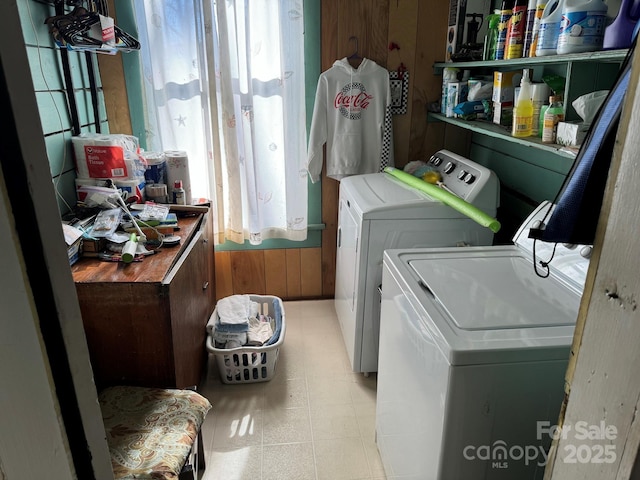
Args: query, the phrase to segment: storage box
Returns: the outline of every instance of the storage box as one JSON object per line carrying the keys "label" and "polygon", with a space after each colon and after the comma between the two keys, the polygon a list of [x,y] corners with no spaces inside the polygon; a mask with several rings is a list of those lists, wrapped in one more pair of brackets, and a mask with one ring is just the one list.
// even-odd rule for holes
{"label": "storage box", "polygon": [[[493,88],[492,101],[501,103],[508,102],[513,102],[515,98],[515,88],[520,86],[523,70],[518,70],[514,71],[494,71]],[[533,69],[529,69],[529,79],[533,78]]]}
{"label": "storage box", "polygon": [[559,122],[557,126],[557,132],[556,143],[565,146],[574,146],[576,147],[581,145],[588,131],[589,127],[581,122]]}
{"label": "storage box", "polygon": [[447,84],[446,117],[454,117],[458,116],[452,110],[459,104],[466,101],[468,94],[468,86],[467,82],[451,82]]}
{"label": "storage box", "polygon": [[78,260],[82,252],[82,231],[78,229],[67,224],[62,223],[62,225],[65,242],[67,246],[68,257],[70,265],[74,265]]}
{"label": "storage box", "polygon": [[450,0],[446,45],[446,53],[445,57],[446,61],[452,61],[451,55],[459,51],[463,42],[464,30],[466,19],[466,14],[467,0]]}
{"label": "storage box", "polygon": [[[246,346],[236,348],[226,349],[216,348],[211,334],[207,335],[206,344],[207,350],[215,355],[216,362],[220,373],[221,381],[226,384],[238,384],[262,382],[270,380],[275,373],[279,350],[284,341],[286,327],[284,307],[280,298],[266,295],[250,295],[250,299],[259,304],[259,313],[273,318],[276,324],[275,335],[279,332],[278,338],[274,344],[256,347]],[[216,306],[211,318],[215,320],[218,314]]]}
{"label": "storage box", "polygon": [[513,102],[493,102],[493,123],[500,125],[511,127],[513,119]]}

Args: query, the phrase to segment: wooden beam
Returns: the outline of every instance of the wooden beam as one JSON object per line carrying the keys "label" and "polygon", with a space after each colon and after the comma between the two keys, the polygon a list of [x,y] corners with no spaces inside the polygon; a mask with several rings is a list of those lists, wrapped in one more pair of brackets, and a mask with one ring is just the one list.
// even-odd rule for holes
{"label": "wooden beam", "polygon": [[[638,79],[640,74],[640,59],[636,50],[630,83],[619,128],[592,257],[581,305],[574,341],[573,354],[567,375],[567,399],[559,422],[565,435],[554,441],[544,479],[572,480],[577,479],[622,479],[637,478],[640,474],[634,467],[638,461],[638,448],[640,444],[640,423],[636,417],[640,404],[640,375],[636,372],[640,361],[640,275],[640,244],[637,233],[640,217],[637,189],[640,179],[637,153],[640,149],[640,96]],[[605,438],[581,439],[578,422],[584,422],[594,433],[601,433]]]}

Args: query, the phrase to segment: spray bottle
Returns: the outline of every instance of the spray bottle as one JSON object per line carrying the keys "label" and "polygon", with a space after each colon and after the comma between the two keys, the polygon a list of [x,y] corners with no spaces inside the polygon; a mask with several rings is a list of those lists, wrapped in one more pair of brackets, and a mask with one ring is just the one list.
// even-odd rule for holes
{"label": "spray bottle", "polygon": [[506,42],[506,46],[505,59],[515,59],[523,57],[523,49],[525,33],[526,23],[527,6],[528,0],[516,0],[513,7],[511,18],[509,24]]}
{"label": "spray bottle", "polygon": [[501,60],[505,58],[506,45],[507,39],[508,28],[513,9],[514,1],[503,0],[501,8],[499,12],[500,18],[498,26],[498,35],[496,45],[496,51],[495,60]]}
{"label": "spray bottle", "polygon": [[513,110],[513,114],[512,137],[527,137],[532,135],[532,125],[534,109],[532,99],[532,92],[528,69],[524,69],[519,92],[518,97]]}

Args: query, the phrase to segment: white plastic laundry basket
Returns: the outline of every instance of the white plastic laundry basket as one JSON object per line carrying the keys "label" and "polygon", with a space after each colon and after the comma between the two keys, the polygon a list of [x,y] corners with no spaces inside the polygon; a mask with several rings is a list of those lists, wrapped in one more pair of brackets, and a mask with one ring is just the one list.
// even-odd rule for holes
{"label": "white plastic laundry basket", "polygon": [[[222,382],[228,384],[256,383],[270,380],[274,376],[280,347],[284,341],[286,323],[282,301],[279,297],[264,295],[250,295],[250,299],[259,304],[259,313],[272,318],[276,321],[276,326],[280,321],[280,332],[277,341],[271,345],[254,347],[247,346],[229,349],[216,348],[211,334],[207,335],[206,346],[207,350],[215,355]],[[217,306],[212,315],[213,319],[217,318]],[[278,315],[274,301],[277,305],[280,315]]]}

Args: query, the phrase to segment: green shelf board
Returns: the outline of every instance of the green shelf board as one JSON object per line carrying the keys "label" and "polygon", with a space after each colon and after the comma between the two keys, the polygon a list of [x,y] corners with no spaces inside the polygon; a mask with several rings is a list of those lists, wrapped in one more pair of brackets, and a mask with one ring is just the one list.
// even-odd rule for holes
{"label": "green shelf board", "polygon": [[434,69],[435,73],[441,73],[442,69],[446,67],[454,67],[463,69],[477,67],[492,67],[496,68],[518,66],[557,64],[563,64],[577,62],[622,62],[628,53],[628,49],[618,49],[593,52],[559,55],[502,60],[455,62],[440,62],[434,63]]}
{"label": "green shelf board", "polygon": [[429,119],[437,121],[442,121],[478,133],[514,143],[541,150],[550,152],[571,160],[575,159],[577,152],[561,145],[544,143],[536,137],[529,137],[519,138],[511,136],[509,131],[506,127],[498,125],[488,121],[482,120],[467,121],[434,113],[429,113]]}

